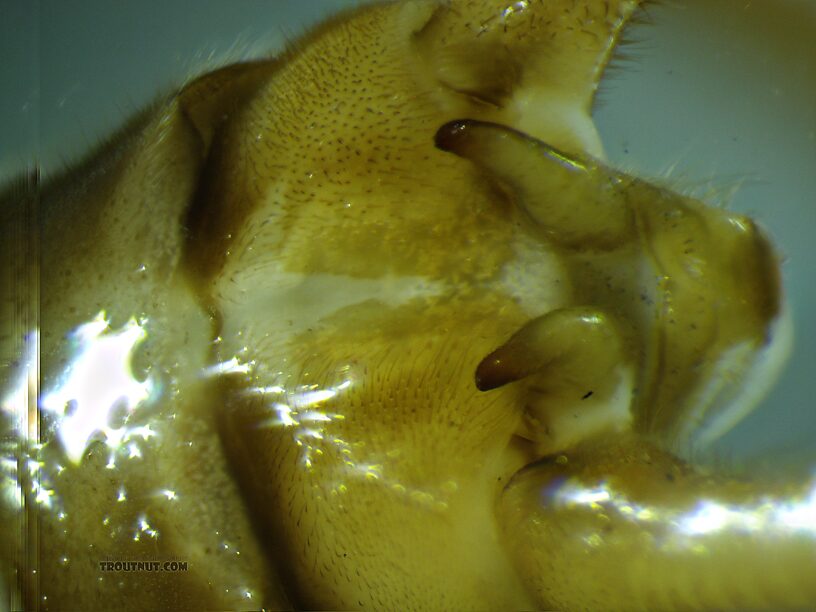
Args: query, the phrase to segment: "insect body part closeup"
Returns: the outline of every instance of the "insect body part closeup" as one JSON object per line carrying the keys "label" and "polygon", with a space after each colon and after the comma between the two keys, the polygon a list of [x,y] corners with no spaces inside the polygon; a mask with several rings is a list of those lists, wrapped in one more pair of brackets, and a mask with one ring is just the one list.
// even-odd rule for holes
{"label": "insect body part closeup", "polygon": [[[777,252],[756,222],[619,171],[607,164],[589,111],[602,73],[639,1],[427,0],[372,5],[338,16],[305,36],[279,58],[234,64],[201,76],[147,111],[71,173],[40,186],[33,177],[10,184],[2,195],[3,326],[0,342],[4,371],[3,567],[14,605],[45,608],[330,609],[626,609],[806,606],[815,602],[814,483],[744,482],[701,470],[680,457],[683,450],[719,438],[755,404],[752,382],[785,359],[788,324]],[[159,562],[166,571],[115,571],[130,562]]]}

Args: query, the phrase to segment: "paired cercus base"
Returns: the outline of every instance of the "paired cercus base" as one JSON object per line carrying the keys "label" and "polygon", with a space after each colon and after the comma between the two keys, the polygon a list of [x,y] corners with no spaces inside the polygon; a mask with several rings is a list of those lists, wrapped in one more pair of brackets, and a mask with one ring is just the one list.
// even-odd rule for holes
{"label": "paired cercus base", "polygon": [[[628,38],[644,42],[623,50],[630,59],[611,71],[602,84],[595,115],[610,163],[643,176],[670,175],[669,182],[684,189],[696,187],[733,202],[730,207],[755,217],[780,245],[786,259],[783,268],[786,295],[792,306],[796,339],[791,360],[764,405],[712,448],[713,457],[734,462],[791,453],[806,461],[809,443],[816,434],[816,413],[809,409],[810,365],[816,358],[816,320],[807,314],[816,310],[816,288],[808,280],[816,258],[810,238],[816,226],[816,173],[816,113],[813,109],[816,5],[812,0],[738,2],[734,0],[653,3],[643,24],[630,26]],[[11,176],[36,156],[48,175],[111,132],[124,118],[150,101],[158,90],[165,89],[222,58],[264,54],[331,13],[359,4],[354,0],[329,0],[316,4],[269,4],[218,0],[200,2],[194,15],[183,2],[167,2],[113,7],[103,0],[86,1],[79,6],[45,0],[3,6],[0,41],[7,59],[0,67],[5,93],[0,103],[0,176]]]}

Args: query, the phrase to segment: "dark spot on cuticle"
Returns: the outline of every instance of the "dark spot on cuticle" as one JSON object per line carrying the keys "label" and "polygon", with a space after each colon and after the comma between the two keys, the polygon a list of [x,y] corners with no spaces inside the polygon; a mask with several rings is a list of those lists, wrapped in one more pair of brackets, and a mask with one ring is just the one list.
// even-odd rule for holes
{"label": "dark spot on cuticle", "polygon": [[450,151],[455,150],[457,143],[467,130],[469,120],[455,120],[447,123],[440,127],[437,131],[434,138],[434,143],[437,148],[446,151]]}

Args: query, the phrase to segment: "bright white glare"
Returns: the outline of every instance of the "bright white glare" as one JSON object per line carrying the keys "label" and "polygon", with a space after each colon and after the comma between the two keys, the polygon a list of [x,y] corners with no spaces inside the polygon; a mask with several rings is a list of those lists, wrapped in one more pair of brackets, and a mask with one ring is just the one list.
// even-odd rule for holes
{"label": "bright white glare", "polygon": [[[278,418],[266,424],[288,427],[300,427],[298,434],[316,438],[315,428],[306,428],[305,424],[317,424],[318,433],[323,430],[319,423],[328,423],[335,420],[342,420],[342,415],[333,414],[321,411],[313,407],[334,399],[341,392],[351,387],[352,381],[346,380],[335,386],[322,389],[316,389],[295,393],[287,393],[285,389],[279,386],[257,387],[248,389],[247,393],[255,395],[271,395],[282,396],[269,405],[275,412]],[[300,411],[304,408],[311,408],[311,409]]]}
{"label": "bright white glare", "polygon": [[272,385],[274,386],[260,387],[256,387],[249,390],[248,392],[252,393],[256,393],[261,395],[274,394],[282,394],[286,391],[284,388],[278,385]]}
{"label": "bright white glare", "polygon": [[69,365],[57,387],[43,396],[40,402],[41,407],[58,416],[58,436],[69,459],[76,464],[80,462],[93,434],[103,432],[109,447],[118,448],[130,433],[125,426],[114,428],[110,426],[111,411],[118,405],[123,405],[128,414],[132,413],[138,405],[149,397],[153,386],[150,379],[140,382],[134,378],[131,369],[131,361],[135,348],[147,335],[141,324],[132,319],[117,331],[111,331],[105,313],[101,312],[95,319],[77,328],[71,335],[78,343],[77,355]]}
{"label": "bright white glare", "polygon": [[[347,379],[336,385],[321,388],[317,385],[301,386],[295,393],[279,385],[248,388],[245,393],[264,397],[269,396],[267,405],[275,416],[261,424],[265,427],[279,427],[288,430],[300,451],[300,461],[306,470],[319,469],[317,461],[328,449],[341,458],[347,469],[345,473],[352,477],[374,483],[395,494],[399,494],[412,502],[437,511],[447,508],[444,492],[436,494],[407,486],[388,477],[384,464],[378,461],[364,461],[354,452],[358,444],[345,440],[336,432],[332,432],[333,426],[345,420],[345,415],[327,410],[341,397],[342,393],[353,386],[353,380]],[[337,482],[331,493],[339,495],[349,490],[343,482]],[[457,486],[455,482],[451,482],[454,492]]]}
{"label": "bright white glare", "polygon": [[11,417],[14,421],[14,428],[18,434],[28,438],[33,438],[31,429],[36,427],[36,423],[28,423],[29,405],[30,398],[36,397],[39,374],[39,330],[34,330],[25,336],[23,348],[23,354],[18,369],[13,375],[13,379],[0,401],[0,409]]}
{"label": "bright white glare", "polygon": [[808,494],[802,498],[775,499],[765,498],[755,503],[739,504],[724,504],[708,499],[700,499],[691,511],[681,511],[668,507],[637,504],[605,483],[588,488],[573,482],[563,483],[554,494],[547,494],[543,504],[555,503],[566,506],[583,506],[606,513],[613,511],[628,520],[646,523],[661,523],[671,530],[686,536],[698,536],[713,535],[725,531],[734,531],[746,533],[794,532],[816,536],[816,481],[814,481]]}
{"label": "bright white glare", "polygon": [[701,502],[690,516],[686,517],[679,523],[681,531],[694,535],[710,533],[722,529],[732,529],[747,532],[754,532],[772,529],[782,529],[801,532],[808,531],[816,535],[816,483],[808,497],[800,501],[781,500],[764,502],[753,506],[728,506],[709,501]]}
{"label": "bright white glare", "polygon": [[305,422],[328,422],[332,421],[332,417],[324,413],[317,411],[308,411],[300,415],[301,420]]}
{"label": "bright white glare", "polygon": [[46,487],[38,479],[32,479],[32,485],[31,492],[35,494],[35,502],[47,508],[51,508],[52,504],[51,499],[54,495],[54,491]]}
{"label": "bright white glare", "polygon": [[277,403],[272,406],[278,415],[280,424],[285,427],[290,427],[299,425],[298,421],[292,417],[292,409],[286,404]]}
{"label": "bright white glare", "polygon": [[217,363],[205,369],[202,373],[204,377],[213,377],[236,373],[245,374],[252,372],[252,363],[243,363],[236,357],[234,357],[227,361]]}
{"label": "bright white glare", "polygon": [[778,519],[794,529],[808,529],[816,531],[816,497],[816,484],[814,484],[809,497],[803,503],[795,504],[784,504],[777,508]]}
{"label": "bright white glare", "polygon": [[572,497],[573,502],[580,505],[590,505],[609,501],[611,496],[609,492],[602,488],[597,488],[595,489],[584,489],[575,491]]}
{"label": "bright white glare", "polygon": [[333,389],[320,389],[322,390],[310,391],[292,395],[289,399],[290,406],[297,408],[314,405],[314,404],[321,403],[333,398],[338,393]]}
{"label": "bright white glare", "polygon": [[137,522],[137,530],[134,536],[134,541],[139,541],[140,537],[140,532],[145,534],[154,539],[159,538],[159,531],[151,526],[145,514],[143,514],[138,517]]}
{"label": "bright white glare", "polygon": [[2,457],[0,460],[0,470],[7,473],[12,474],[17,474],[17,463],[16,459],[9,457]]}
{"label": "bright white glare", "polygon": [[528,0],[522,0],[514,3],[506,8],[502,11],[502,17],[506,19],[515,13],[519,13],[527,9],[529,4]]}
{"label": "bright white glare", "polygon": [[20,510],[23,506],[23,495],[21,487],[16,479],[4,478],[2,486],[0,490],[2,490],[2,497],[6,505],[15,510]]}
{"label": "bright white glare", "polygon": [[723,505],[708,501],[700,503],[694,512],[681,518],[678,524],[681,532],[691,535],[700,535],[722,530],[727,527],[735,527],[749,520],[756,525],[756,520],[752,515],[731,509]]}
{"label": "bright white glare", "polygon": [[289,393],[281,386],[254,387],[247,390],[249,394],[266,396],[271,395],[276,397],[269,405],[278,417],[265,422],[265,426],[291,428],[294,441],[302,449],[301,462],[308,468],[312,468],[314,458],[322,454],[321,445],[329,444],[342,451],[348,446],[342,439],[330,436],[325,431],[327,426],[334,421],[343,420],[343,415],[330,413],[319,409],[321,405],[335,399],[339,394],[352,386],[352,380],[345,380],[337,385],[321,389],[313,385],[302,391]]}
{"label": "bright white glare", "polygon": [[351,380],[346,380],[338,385],[324,389],[314,390],[299,393],[291,394],[288,398],[289,405],[295,408],[302,408],[322,403],[335,397],[340,392],[351,386]]}

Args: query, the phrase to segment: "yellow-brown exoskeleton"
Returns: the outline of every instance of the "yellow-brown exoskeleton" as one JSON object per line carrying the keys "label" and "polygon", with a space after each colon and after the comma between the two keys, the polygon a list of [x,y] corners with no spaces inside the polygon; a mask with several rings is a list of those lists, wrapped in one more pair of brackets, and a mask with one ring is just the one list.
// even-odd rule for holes
{"label": "yellow-brown exoskeleton", "polygon": [[816,602],[813,483],[763,485],[706,474],[677,457],[679,448],[724,434],[750,405],[749,380],[784,350],[785,311],[777,253],[757,224],[606,166],[589,110],[602,73],[637,0],[408,0],[363,8],[336,17],[308,34],[277,59],[235,64],[204,75],[147,109],[74,171],[40,186],[34,177],[10,184],[2,195],[2,334],[4,445],[3,562],[10,595],[24,608],[213,609],[614,609],[803,607]]}

